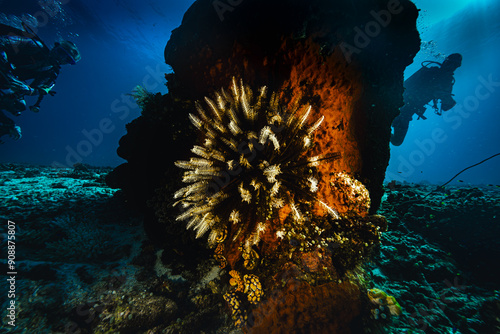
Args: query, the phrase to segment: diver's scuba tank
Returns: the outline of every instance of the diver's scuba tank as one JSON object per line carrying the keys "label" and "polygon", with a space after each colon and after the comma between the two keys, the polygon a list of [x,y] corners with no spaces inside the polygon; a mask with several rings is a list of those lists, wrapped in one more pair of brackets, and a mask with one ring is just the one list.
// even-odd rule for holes
{"label": "diver's scuba tank", "polygon": [[422,67],[428,68],[433,67],[430,65],[437,65],[437,67],[441,68],[442,65],[443,64],[436,61],[432,61],[426,60],[428,61],[423,61],[421,64]]}

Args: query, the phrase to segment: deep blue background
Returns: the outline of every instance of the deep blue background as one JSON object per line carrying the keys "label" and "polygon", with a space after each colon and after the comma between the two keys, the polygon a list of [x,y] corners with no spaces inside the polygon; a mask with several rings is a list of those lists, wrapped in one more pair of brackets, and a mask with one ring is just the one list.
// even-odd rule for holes
{"label": "deep blue background", "polygon": [[[81,50],[82,59],[76,66],[63,66],[55,88],[56,96],[46,98],[38,115],[28,111],[14,120],[22,127],[23,138],[17,142],[4,137],[6,143],[0,146],[0,162],[24,162],[50,165],[57,164],[69,166],[78,161],[98,166],[116,166],[124,161],[115,154],[119,139],[125,132],[125,125],[140,114],[139,109],[127,95],[135,85],[142,85],[154,92],[166,92],[162,74],[170,70],[163,60],[163,50],[172,30],[180,24],[184,13],[193,1],[151,1],[127,0],[99,1],[65,0],[58,3],[45,0],[43,7],[35,0],[0,0],[0,13],[4,14],[3,22],[29,14],[39,20],[38,34],[51,46],[59,38],[73,40]],[[415,2],[422,10],[418,25],[424,44],[414,63],[405,71],[406,78],[419,69],[422,60],[443,60],[445,55],[456,52],[462,53],[464,57],[463,65],[456,72],[455,98],[466,113],[460,114],[455,109],[448,112],[446,117],[434,115],[430,109],[426,114],[427,120],[414,120],[404,143],[399,147],[391,147],[391,161],[387,171],[387,180],[444,182],[462,169],[500,151],[500,85],[486,91],[481,87],[482,80],[500,82],[500,67],[498,59],[500,52],[500,2],[496,0],[444,0],[440,1],[420,0]],[[461,175],[458,179],[471,183],[500,184],[500,156]],[[437,142],[431,138],[433,131],[441,131],[444,140]],[[482,98],[477,99],[477,88]]]}
{"label": "deep blue background", "polygon": [[[173,29],[180,25],[184,13],[193,1],[122,1],[92,1],[70,0],[62,1],[61,10],[44,9],[35,1],[0,0],[0,12],[20,16],[27,12],[44,23],[47,17],[47,24],[41,24],[37,32],[47,44],[51,45],[60,38],[72,40],[78,45],[83,58],[76,66],[64,65],[54,88],[57,93],[54,97],[46,97],[42,103],[40,112],[35,114],[28,110],[14,120],[21,127],[23,136],[18,142],[4,136],[5,145],[0,145],[0,162],[24,162],[50,165],[54,163],[71,166],[80,159],[85,163],[102,166],[116,166],[124,161],[115,154],[120,137],[125,134],[125,125],[141,114],[140,110],[128,95],[136,85],[143,85],[153,92],[166,92],[163,74],[171,69],[164,63],[163,51]],[[102,121],[106,132],[100,137],[95,130],[101,127]],[[92,141],[84,135],[85,131],[92,134]]]}
{"label": "deep blue background", "polygon": [[[387,170],[386,179],[412,182],[427,181],[434,183],[446,182],[462,169],[479,162],[492,155],[500,152],[500,63],[499,59],[500,49],[500,1],[496,0],[486,1],[474,1],[448,18],[440,21],[431,26],[426,25],[426,17],[430,11],[424,12],[418,25],[423,45],[413,64],[406,69],[405,77],[409,76],[419,69],[423,60],[443,61],[445,55],[458,52],[463,55],[462,65],[455,73],[454,99],[458,102],[456,107],[440,116],[435,115],[431,109],[426,112],[427,120],[413,120],[404,143],[399,147],[391,146],[391,160]],[[465,183],[500,185],[500,156],[462,173],[455,181],[461,180]],[[490,77],[497,85],[488,91],[481,87],[483,80],[489,81]],[[441,131],[444,141],[437,142],[432,140],[433,131]],[[445,7],[443,15],[447,14]],[[463,113],[459,113],[461,106]]]}

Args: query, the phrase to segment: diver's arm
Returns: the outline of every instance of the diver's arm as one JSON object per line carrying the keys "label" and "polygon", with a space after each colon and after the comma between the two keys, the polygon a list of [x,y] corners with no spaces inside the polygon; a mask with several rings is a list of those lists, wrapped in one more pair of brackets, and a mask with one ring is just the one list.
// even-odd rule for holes
{"label": "diver's arm", "polygon": [[439,85],[436,89],[436,98],[441,99],[441,109],[444,111],[448,111],[456,105],[456,101],[453,98],[454,94],[452,94],[454,80],[452,75],[447,76],[443,76],[441,81]]}
{"label": "diver's arm", "polygon": [[56,93],[51,89],[55,86],[55,81],[59,73],[58,68],[54,68],[45,72],[41,75],[36,78],[33,81],[30,86],[36,93],[31,95],[38,94],[38,98],[35,104],[28,108],[34,112],[39,112],[39,107],[45,95],[49,94],[53,96]]}
{"label": "diver's arm", "polygon": [[38,41],[34,41],[33,39],[25,37],[13,35],[8,35],[0,39],[0,48],[5,49],[11,48],[11,51],[18,52],[19,49],[28,47],[29,48],[39,48],[44,46]]}
{"label": "diver's arm", "polygon": [[38,95],[45,95],[50,93],[55,84],[55,82],[58,76],[59,72],[58,68],[55,67],[41,73],[31,82],[30,87],[37,91]]}

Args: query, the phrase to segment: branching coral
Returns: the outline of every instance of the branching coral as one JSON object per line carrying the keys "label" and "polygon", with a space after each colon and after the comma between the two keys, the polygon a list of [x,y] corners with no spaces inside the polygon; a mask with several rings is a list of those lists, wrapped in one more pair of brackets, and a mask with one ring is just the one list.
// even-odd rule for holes
{"label": "branching coral", "polygon": [[[317,184],[316,167],[321,160],[338,157],[311,156],[310,151],[313,145],[313,135],[321,124],[323,117],[309,124],[310,106],[295,105],[287,112],[279,103],[278,94],[273,94],[268,99],[266,87],[262,87],[256,94],[247,86],[233,79],[230,92],[223,90],[215,94],[215,99],[205,98],[208,111],[201,104],[197,104],[198,115],[190,114],[190,119],[202,135],[202,142],[191,149],[195,156],[188,161],[177,161],[175,165],[185,170],[182,182],[190,184],[178,190],[174,196],[185,210],[176,219],[188,222],[186,227],[195,229],[197,238],[210,231],[209,243],[213,245],[226,230],[232,240],[243,239],[242,245],[248,254],[252,246],[258,244],[263,234],[270,231],[275,233],[278,229],[267,222],[277,220],[280,209],[287,207],[291,213],[292,223],[300,225],[307,219],[304,214],[311,209],[311,202],[327,206],[316,198]],[[328,211],[335,216],[337,212],[328,207]]]}

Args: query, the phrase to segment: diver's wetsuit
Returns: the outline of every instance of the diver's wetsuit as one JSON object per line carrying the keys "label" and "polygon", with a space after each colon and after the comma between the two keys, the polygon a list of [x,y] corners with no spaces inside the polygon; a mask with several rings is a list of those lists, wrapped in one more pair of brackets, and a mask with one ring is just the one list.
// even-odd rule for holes
{"label": "diver's wetsuit", "polygon": [[[24,96],[38,94],[38,100],[35,105],[38,106],[46,93],[45,89],[49,90],[53,85],[59,73],[60,65],[51,60],[50,54],[50,50],[32,35],[10,26],[0,24],[0,138],[4,135],[9,135],[15,139],[20,139],[20,128],[16,126],[14,121],[5,115],[3,111],[7,111],[13,115],[18,116],[22,111],[26,110],[26,104],[24,100]],[[29,80],[32,80],[29,87],[26,82]]]}
{"label": "diver's wetsuit", "polygon": [[0,51],[4,51],[10,64],[12,64],[14,68],[7,72],[3,72],[4,76],[8,76],[13,80],[18,80],[25,83],[29,80],[33,80],[30,84],[31,88],[44,89],[52,87],[59,74],[61,68],[57,61],[50,58],[50,50],[39,42],[30,38],[26,38],[17,36],[2,36],[0,39]]}
{"label": "diver's wetsuit", "polygon": [[[54,47],[50,50],[37,35],[27,26],[23,24],[24,31],[0,23],[0,111],[8,111],[12,114],[17,116],[27,108],[24,99],[25,95],[38,95],[38,101],[29,108],[34,112],[38,112],[40,103],[46,94],[54,95],[55,93],[52,89],[59,74],[61,65],[70,64],[74,65],[82,58],[75,44],[69,41],[62,41],[54,43]],[[11,137],[20,138],[20,128],[9,121],[2,112],[0,119],[0,124],[5,128],[11,127]]]}
{"label": "diver's wetsuit", "polygon": [[423,115],[426,109],[425,105],[434,100],[441,99],[441,109],[444,111],[451,109],[456,103],[452,97],[452,90],[454,82],[453,71],[448,71],[438,67],[427,67],[423,67],[406,80],[404,84],[405,90],[403,95],[405,104],[400,110],[400,115],[395,118],[392,124],[394,129],[391,138],[391,143],[396,146],[401,145],[407,133],[410,122],[414,114],[425,119]]}

